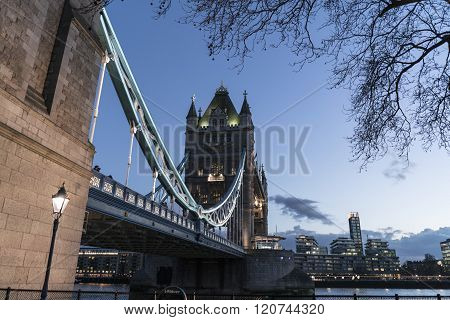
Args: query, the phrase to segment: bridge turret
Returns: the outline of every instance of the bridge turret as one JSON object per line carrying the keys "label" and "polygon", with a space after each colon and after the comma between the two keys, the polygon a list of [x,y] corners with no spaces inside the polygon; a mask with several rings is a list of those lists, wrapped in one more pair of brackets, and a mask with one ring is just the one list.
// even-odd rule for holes
{"label": "bridge turret", "polygon": [[198,118],[196,113],[195,102],[195,96],[194,94],[191,98],[191,104],[188,113],[186,117],[187,126],[192,129],[196,128],[198,123]]}
{"label": "bridge turret", "polygon": [[250,107],[247,100],[247,91],[245,90],[243,94],[244,95],[244,99],[239,116],[240,121],[240,126],[253,128],[252,115],[251,110],[250,112]]}

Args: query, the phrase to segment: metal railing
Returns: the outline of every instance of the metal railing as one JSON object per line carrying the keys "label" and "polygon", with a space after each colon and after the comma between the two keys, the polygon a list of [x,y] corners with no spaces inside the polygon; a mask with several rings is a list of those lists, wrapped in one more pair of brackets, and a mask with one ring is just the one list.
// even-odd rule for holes
{"label": "metal railing", "polygon": [[[165,206],[160,204],[141,194],[124,186],[110,177],[104,175],[97,171],[92,171],[93,175],[90,180],[90,188],[95,189],[127,203],[139,209],[143,210],[148,214],[155,215],[165,219],[170,223],[172,223],[195,232],[200,232],[197,223],[176,213],[176,212]],[[203,231],[203,235],[211,240],[226,246],[231,247],[237,250],[242,250],[242,247],[219,235],[211,231],[204,229]]]}
{"label": "metal railing", "polygon": [[[443,295],[439,294],[433,295],[400,295],[396,294],[392,295],[358,295],[356,294],[350,295],[261,295],[256,294],[242,295],[228,294],[230,295],[214,295],[196,294],[195,292],[186,294],[188,300],[450,300],[450,295]],[[129,300],[129,292],[121,291],[85,291],[81,290],[73,291],[49,290],[47,300]],[[41,290],[21,289],[4,288],[0,290],[0,300],[40,300]],[[145,297],[140,297],[149,300],[156,300],[158,296],[156,293],[150,293]],[[167,296],[164,296],[164,299],[171,299]]]}
{"label": "metal railing", "polygon": [[[128,300],[129,296],[129,292],[109,291],[85,291],[79,290],[75,291],[53,290],[48,290],[47,300]],[[23,289],[4,288],[0,290],[0,300],[39,300],[41,295],[41,290]]]}

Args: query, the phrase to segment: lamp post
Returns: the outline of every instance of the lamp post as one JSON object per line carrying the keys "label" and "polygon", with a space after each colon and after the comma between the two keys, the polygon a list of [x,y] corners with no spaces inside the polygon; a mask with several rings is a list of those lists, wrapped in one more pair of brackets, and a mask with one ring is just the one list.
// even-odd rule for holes
{"label": "lamp post", "polygon": [[52,196],[53,212],[52,216],[54,217],[52,235],[50,249],[48,257],[46,272],[43,287],[41,293],[41,300],[45,300],[47,297],[50,272],[56,236],[57,231],[59,223],[59,220],[68,204],[69,200],[63,183],[62,185],[56,194]]}

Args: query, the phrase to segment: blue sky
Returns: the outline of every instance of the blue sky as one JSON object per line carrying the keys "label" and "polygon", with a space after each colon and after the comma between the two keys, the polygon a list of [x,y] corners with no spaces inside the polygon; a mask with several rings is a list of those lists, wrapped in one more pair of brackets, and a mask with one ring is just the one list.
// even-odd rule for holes
{"label": "blue sky", "polygon": [[[295,59],[286,48],[254,52],[241,72],[232,68],[237,61],[226,61],[226,57],[209,57],[203,34],[192,27],[174,22],[180,13],[175,7],[166,18],[156,21],[147,1],[116,1],[108,8],[108,12],[133,72],[155,120],[164,134],[176,162],[182,159],[183,146],[181,129],[184,124],[192,94],[196,95],[196,105],[204,110],[223,80],[238,111],[243,100],[242,91],[247,90],[255,126],[259,128],[264,125],[263,136],[269,128],[281,128],[288,138],[289,127],[294,129],[296,138],[306,126],[311,129],[302,151],[310,173],[301,172],[299,161],[295,160],[296,172],[268,173],[270,195],[292,196],[317,202],[315,210],[328,216],[333,224],[325,224],[318,220],[283,214],[280,205],[270,202],[269,231],[289,232],[295,226],[322,234],[347,232],[347,212],[359,211],[363,229],[376,232],[388,227],[402,231],[393,238],[398,240],[413,233],[417,234],[429,227],[431,231],[450,226],[449,211],[450,206],[449,187],[450,176],[449,155],[443,150],[422,151],[418,145],[411,152],[412,165],[405,169],[391,154],[360,172],[359,163],[350,162],[351,154],[347,138],[352,132],[352,123],[348,121],[343,108],[349,104],[349,91],[329,89],[326,83],[330,74],[328,64],[323,60],[308,65],[298,73],[290,65]],[[129,137],[129,128],[110,80],[106,76],[94,143],[97,151],[94,163],[100,165],[104,173],[111,174],[120,181],[124,180],[126,168]],[[268,168],[275,166],[274,155],[288,156],[289,145],[281,145],[276,141],[260,138],[258,144],[258,156]],[[130,186],[145,195],[151,188],[151,175],[142,171],[142,158],[136,144]],[[445,230],[436,237],[441,241],[450,236]],[[434,247],[427,243],[438,252],[440,246],[437,241]],[[428,247],[424,244],[424,254]]]}

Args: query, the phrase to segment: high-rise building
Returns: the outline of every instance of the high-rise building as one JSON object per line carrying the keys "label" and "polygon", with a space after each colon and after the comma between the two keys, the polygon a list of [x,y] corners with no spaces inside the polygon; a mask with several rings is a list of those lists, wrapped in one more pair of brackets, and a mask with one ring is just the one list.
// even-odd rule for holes
{"label": "high-rise building", "polygon": [[296,237],[296,252],[300,254],[319,254],[319,246],[315,238],[311,236],[304,235],[300,235]]}
{"label": "high-rise building", "polygon": [[444,268],[448,271],[450,271],[450,238],[440,243],[441,250],[442,254],[442,261]]}
{"label": "high-rise building", "polygon": [[361,231],[359,215],[357,212],[351,212],[349,215],[348,222],[349,220],[350,237],[354,242],[357,254],[359,255],[363,255],[363,245]]}
{"label": "high-rise building", "polygon": [[343,237],[339,237],[331,242],[330,244],[331,254],[342,255],[359,255],[359,253],[356,248],[354,240],[352,239],[347,238]]}
{"label": "high-rise building", "polygon": [[249,250],[255,241],[253,236],[268,236],[268,210],[267,183],[263,167],[257,164],[252,117],[246,91],[241,109],[238,114],[227,90],[222,84],[216,91],[213,98],[203,114],[197,113],[194,98],[192,102],[186,120],[186,139],[185,152],[189,158],[186,165],[185,174],[185,181],[195,200],[207,209],[218,202],[229,188],[239,168],[240,159],[243,149],[246,153],[245,167],[241,195],[235,211],[227,226],[227,238]]}

